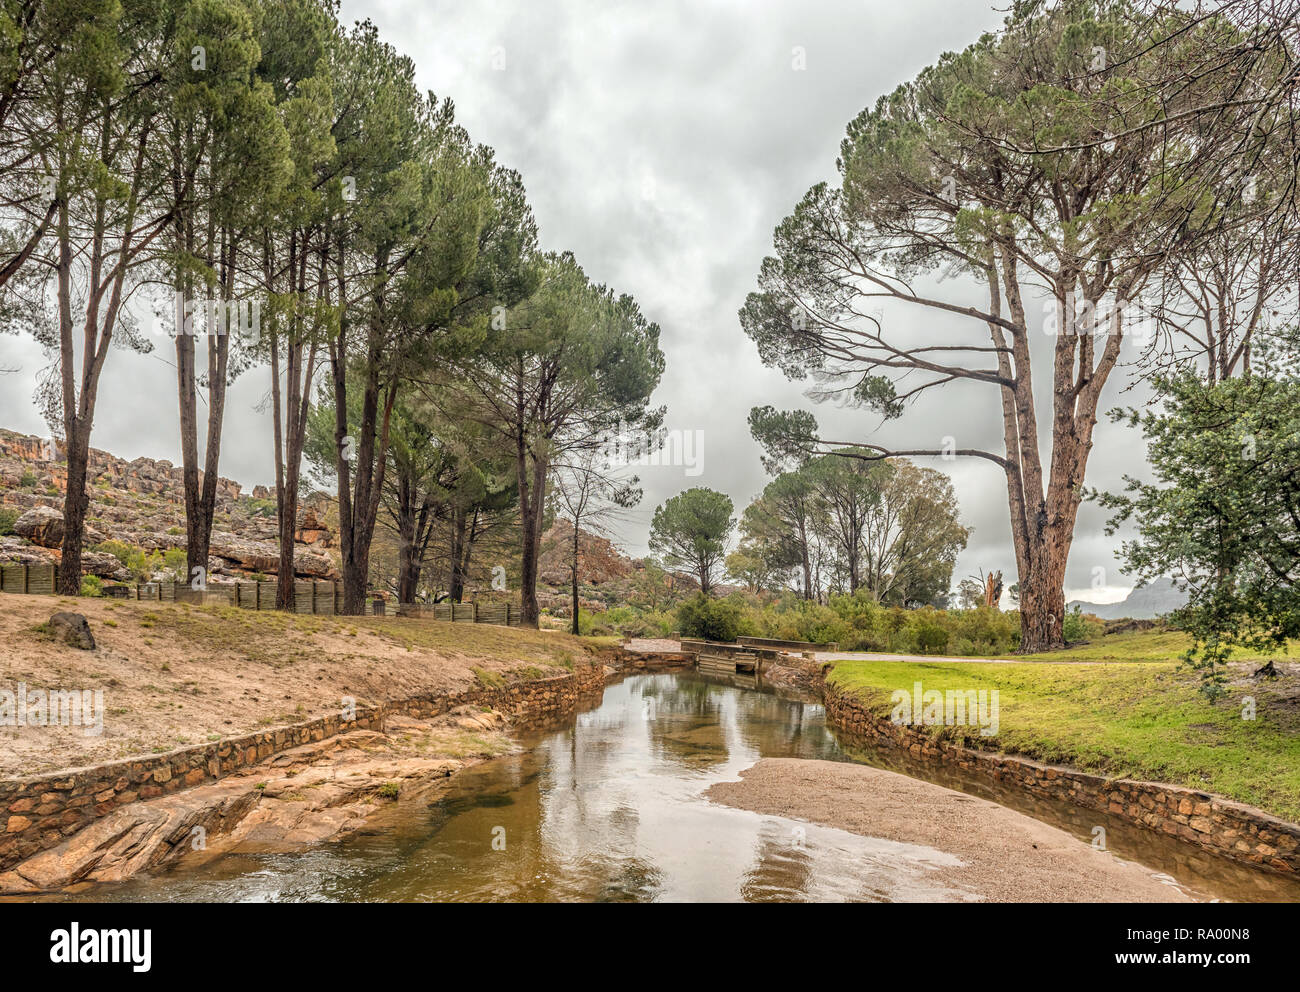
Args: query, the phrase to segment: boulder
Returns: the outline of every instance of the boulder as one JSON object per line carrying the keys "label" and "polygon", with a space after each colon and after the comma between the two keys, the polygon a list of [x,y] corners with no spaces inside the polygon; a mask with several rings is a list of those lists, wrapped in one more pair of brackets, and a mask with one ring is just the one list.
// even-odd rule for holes
{"label": "boulder", "polygon": [[47,625],[50,632],[57,641],[82,650],[93,650],[96,646],[87,621],[83,615],[69,612],[59,612],[52,615]]}
{"label": "boulder", "polygon": [[332,562],[327,556],[297,551],[294,556],[295,573],[300,576],[316,579],[329,580],[338,578],[339,574]]}
{"label": "boulder", "polygon": [[210,554],[225,559],[241,570],[259,572],[270,574],[277,572],[279,563],[278,550],[275,546],[267,543],[244,539],[226,532],[213,532],[210,541]]}
{"label": "boulder", "polygon": [[321,523],[311,509],[304,512],[299,528],[295,531],[295,542],[310,545],[319,545],[323,547],[329,547],[332,542],[332,532]]}
{"label": "boulder", "polygon": [[[259,572],[267,574],[278,574],[279,554],[277,545],[271,542],[253,541],[225,532],[213,532],[210,544],[210,553],[229,562],[236,569],[247,572]],[[331,559],[323,555],[296,550],[294,557],[295,574],[306,578],[333,579],[339,577]]]}
{"label": "boulder", "polygon": [[7,536],[0,538],[0,563],[9,564],[34,565],[43,565],[55,562],[56,556],[49,551],[30,545],[20,538]]}
{"label": "boulder", "polygon": [[125,543],[137,545],[147,551],[160,550],[164,551],[177,548],[185,548],[188,540],[184,534],[171,534],[163,532],[128,533],[118,532],[113,535],[114,539],[123,541]]}
{"label": "boulder", "polygon": [[121,581],[130,581],[132,577],[131,571],[123,566],[120,560],[114,555],[101,552],[83,551],[81,565],[83,574],[89,574],[104,578],[109,578]]}
{"label": "boulder", "polygon": [[50,548],[60,547],[64,529],[62,512],[47,506],[36,506],[22,514],[14,523],[14,533],[39,546]]}

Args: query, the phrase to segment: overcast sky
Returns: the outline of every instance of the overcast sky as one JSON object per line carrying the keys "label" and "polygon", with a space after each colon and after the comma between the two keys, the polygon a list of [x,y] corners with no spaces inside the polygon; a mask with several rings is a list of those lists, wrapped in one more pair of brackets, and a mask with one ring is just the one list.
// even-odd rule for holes
{"label": "overcast sky", "polygon": [[[1001,14],[977,0],[656,0],[652,3],[608,0],[345,1],[343,19],[372,18],[384,38],[415,60],[419,85],[454,100],[460,122],[524,177],[546,249],[572,250],[590,277],[636,297],[646,315],[660,325],[668,367],[654,402],[667,404],[669,429],[702,433],[702,471],[688,476],[686,466],[641,468],[646,499],[618,525],[620,542],[631,554],[643,554],[653,507],[682,489],[701,484],[730,494],[739,512],[767,482],[745,422],[750,407],[761,404],[814,409],[828,436],[913,447],[957,445],[1002,451],[998,399],[993,387],[963,382],[929,394],[884,429],[872,414],[810,403],[807,387],[762,366],[736,315],[771,244],[772,230],[813,183],[835,177],[834,163],[846,124],[858,112],[948,50],[959,49],[1001,22]],[[129,459],[141,455],[179,461],[174,372],[166,347],[152,355],[113,353],[104,374],[92,445]],[[1009,586],[1015,575],[1003,474],[988,461],[925,462],[952,475],[972,538],[955,571],[954,583],[980,569],[1002,569]],[[247,372],[230,391],[220,474],[251,485],[273,482],[266,367]],[[1118,600],[1133,583],[1119,569],[1100,509],[1084,504],[1067,577],[1067,598]],[[0,393],[0,425],[31,433],[48,433],[30,397],[35,375],[46,363],[34,341],[0,337],[1,366],[21,368]],[[1097,428],[1087,482],[1102,488],[1118,489],[1123,474],[1144,472],[1141,437],[1102,418]],[[902,334],[924,337],[935,332],[933,312],[902,309],[885,315]],[[1135,399],[1123,368],[1109,382],[1101,411]],[[1038,381],[1041,421],[1050,417],[1050,381]],[[947,281],[940,292],[952,299],[979,291]],[[1051,340],[1040,333],[1035,345],[1044,359]]]}

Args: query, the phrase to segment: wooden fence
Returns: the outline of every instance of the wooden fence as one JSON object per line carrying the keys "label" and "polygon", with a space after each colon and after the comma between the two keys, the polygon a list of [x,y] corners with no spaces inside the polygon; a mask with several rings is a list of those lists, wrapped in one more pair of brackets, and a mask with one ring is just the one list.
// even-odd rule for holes
{"label": "wooden fence", "polygon": [[[276,581],[240,581],[210,585],[203,591],[169,581],[105,584],[103,588],[105,598],[166,602],[183,602],[195,605],[226,605],[259,610],[275,610],[277,587]],[[470,622],[520,626],[520,608],[507,603],[398,604],[397,616],[430,618],[458,622]],[[53,564],[35,565],[7,564],[0,566],[0,592],[51,595],[56,590],[58,567]],[[342,612],[343,595],[342,582],[302,580],[294,582],[294,612],[301,614],[336,615]],[[384,599],[373,599],[367,612],[378,616],[386,613]]]}
{"label": "wooden fence", "polygon": [[414,617],[423,617],[456,622],[489,623],[500,625],[519,626],[521,621],[520,608],[508,603],[471,603],[399,604],[397,610],[399,616]]}

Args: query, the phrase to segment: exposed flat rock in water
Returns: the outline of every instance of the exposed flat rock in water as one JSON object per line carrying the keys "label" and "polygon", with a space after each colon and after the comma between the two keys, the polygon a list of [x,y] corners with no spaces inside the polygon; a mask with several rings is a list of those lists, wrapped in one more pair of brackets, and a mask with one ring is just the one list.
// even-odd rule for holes
{"label": "exposed flat rock in water", "polygon": [[1080,902],[1190,902],[1188,895],[1137,864],[1125,862],[1061,830],[986,800],[885,770],[857,764],[790,758],[765,758],[740,773],[743,781],[714,784],[705,795],[714,802],[763,814],[804,820],[861,835],[933,848],[959,859],[961,866],[934,866],[935,880],[989,901]]}
{"label": "exposed flat rock in water", "polygon": [[231,851],[289,851],[345,837],[364,826],[386,798],[417,796],[471,763],[515,748],[506,735],[507,719],[503,714],[465,705],[428,720],[389,715],[383,732],[359,729],[291,749],[213,783],[122,806],[80,830],[63,843],[35,855],[0,876],[0,895],[31,895],[98,882],[121,882],[139,873],[185,858],[200,862]]}

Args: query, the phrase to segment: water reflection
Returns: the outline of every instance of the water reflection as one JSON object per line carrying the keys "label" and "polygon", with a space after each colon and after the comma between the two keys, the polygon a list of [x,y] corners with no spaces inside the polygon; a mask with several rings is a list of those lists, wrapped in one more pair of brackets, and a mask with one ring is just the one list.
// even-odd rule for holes
{"label": "water reflection", "polygon": [[[887,756],[845,752],[826,727],[822,705],[686,673],[633,676],[607,688],[599,704],[558,729],[531,736],[528,750],[467,769],[432,803],[398,802],[377,815],[365,831],[340,843],[289,854],[232,853],[202,866],[183,867],[71,897],[96,900],[599,901],[915,901],[974,898],[950,878],[940,882],[936,869],[961,865],[955,857],[930,848],[888,841],[708,803],[701,794],[713,782],[732,779],[762,756],[891,762]],[[1089,827],[1046,807],[1030,811],[1077,834]],[[1250,881],[1213,888],[1209,894],[1239,897]],[[1192,881],[1224,880],[1221,862],[1215,871]],[[1141,862],[1163,870],[1158,851]],[[899,768],[925,778],[921,769]]]}

